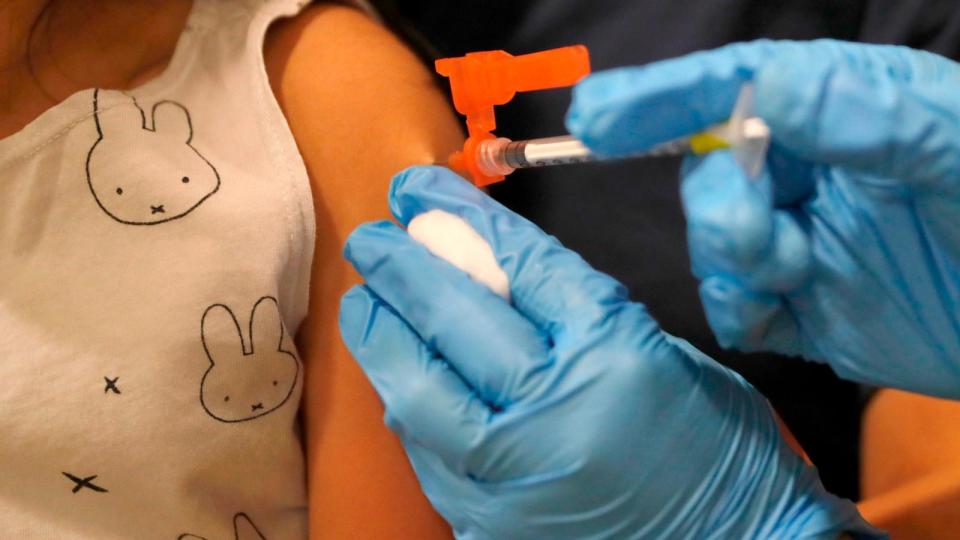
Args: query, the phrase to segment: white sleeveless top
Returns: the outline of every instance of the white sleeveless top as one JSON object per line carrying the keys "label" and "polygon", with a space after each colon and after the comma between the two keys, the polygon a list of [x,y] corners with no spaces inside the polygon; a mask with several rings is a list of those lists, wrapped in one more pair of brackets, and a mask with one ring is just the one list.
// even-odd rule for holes
{"label": "white sleeveless top", "polygon": [[292,339],[306,313],[314,231],[313,208],[306,171],[284,117],[272,95],[263,64],[262,45],[267,27],[275,18],[295,14],[306,1],[197,0],[170,64],[160,77],[128,93],[103,90],[80,91],[0,143],[0,417],[0,539],[304,539],[307,534],[304,460],[296,423],[304,371]]}

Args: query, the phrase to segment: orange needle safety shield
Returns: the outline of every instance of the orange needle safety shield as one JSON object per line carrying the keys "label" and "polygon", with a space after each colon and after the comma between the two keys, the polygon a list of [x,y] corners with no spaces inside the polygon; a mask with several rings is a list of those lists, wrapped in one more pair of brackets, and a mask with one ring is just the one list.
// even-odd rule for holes
{"label": "orange needle safety shield", "polygon": [[476,186],[483,186],[504,180],[504,175],[492,176],[484,173],[477,166],[478,145],[481,141],[495,138],[493,131],[496,127],[494,107],[510,102],[517,92],[523,92],[571,86],[590,73],[589,53],[584,45],[574,45],[515,57],[501,50],[470,53],[462,57],[440,59],[435,62],[436,71],[449,79],[454,105],[457,111],[466,117],[468,137],[462,150],[451,154],[448,163],[451,169],[469,176]]}

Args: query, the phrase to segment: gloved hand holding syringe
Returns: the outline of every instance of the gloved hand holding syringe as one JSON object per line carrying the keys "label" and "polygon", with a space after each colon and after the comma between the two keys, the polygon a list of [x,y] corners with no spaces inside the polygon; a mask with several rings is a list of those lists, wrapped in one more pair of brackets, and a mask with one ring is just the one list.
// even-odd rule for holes
{"label": "gloved hand holding syringe", "polygon": [[[570,135],[514,141],[504,137],[496,137],[491,133],[496,124],[492,106],[507,103],[517,91],[537,90],[572,85],[590,72],[586,49],[580,45],[514,57],[500,51],[473,53],[461,58],[442,59],[437,62],[437,71],[450,78],[454,102],[459,112],[467,116],[467,124],[470,135],[462,151],[452,154],[447,166],[471,177],[475,184],[481,186],[496,182],[518,169],[580,163],[601,159],[577,138]],[[729,119],[704,131],[664,142],[646,150],[623,157],[637,158],[706,153],[719,149],[731,149],[735,158],[750,178],[756,177],[762,168],[770,138],[769,129],[762,119],[752,115],[752,86],[748,83],[743,86]]]}
{"label": "gloved hand holding syringe", "polygon": [[[690,150],[679,176],[693,274],[702,280],[699,293],[710,325],[721,345],[749,351],[771,351],[829,363],[841,377],[952,398],[960,396],[958,289],[955,280],[960,253],[958,150],[960,64],[932,54],[900,48],[827,41],[810,42],[759,42],[736,45],[644,66],[620,68],[591,75],[585,48],[573,47],[514,57],[500,51],[438,61],[438,71],[450,78],[456,109],[466,115],[470,138],[448,165],[480,186],[496,182],[518,165],[539,166],[590,159],[587,147],[600,158],[674,154]],[[565,122],[574,139],[497,142],[493,106],[508,103],[515,93],[577,84]],[[767,156],[768,139],[773,139],[775,156]]]}

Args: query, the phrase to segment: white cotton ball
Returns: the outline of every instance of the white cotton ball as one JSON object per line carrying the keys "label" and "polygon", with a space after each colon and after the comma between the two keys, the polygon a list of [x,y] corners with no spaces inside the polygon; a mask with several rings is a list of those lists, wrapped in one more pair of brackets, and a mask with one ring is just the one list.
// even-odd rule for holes
{"label": "white cotton ball", "polygon": [[491,246],[462,218],[444,211],[435,209],[416,216],[408,225],[407,230],[411,237],[425,246],[432,254],[447,261],[463,271],[476,281],[486,286],[496,294],[510,302],[509,281],[507,275],[497,263]]}

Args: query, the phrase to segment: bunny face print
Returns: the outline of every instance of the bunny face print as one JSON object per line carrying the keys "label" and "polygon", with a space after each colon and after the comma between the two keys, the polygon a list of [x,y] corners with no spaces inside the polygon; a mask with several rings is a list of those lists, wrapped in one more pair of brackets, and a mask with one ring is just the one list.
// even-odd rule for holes
{"label": "bunny face print", "polygon": [[206,309],[201,322],[201,338],[210,364],[201,381],[200,397],[202,406],[210,416],[223,422],[240,422],[254,419],[267,414],[284,405],[293,393],[299,374],[299,362],[293,353],[284,349],[284,331],[276,298],[263,297],[254,304],[249,323],[249,353],[245,349],[240,326],[232,311],[226,305],[216,304]]}
{"label": "bunny face print", "polygon": [[172,101],[156,102],[151,111],[151,126],[147,126],[147,116],[132,97],[116,91],[94,90],[93,106],[98,138],[89,151],[86,163],[86,170],[89,187],[97,203],[106,214],[120,223],[135,225],[153,225],[184,217],[217,191],[221,182],[217,171],[191,144],[193,130],[189,113],[185,107]]}

